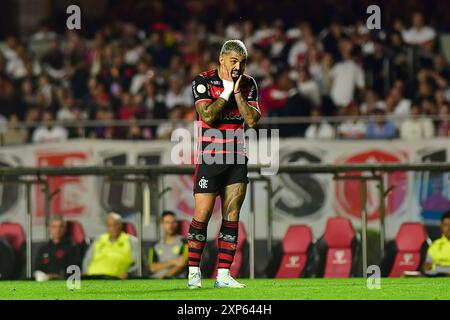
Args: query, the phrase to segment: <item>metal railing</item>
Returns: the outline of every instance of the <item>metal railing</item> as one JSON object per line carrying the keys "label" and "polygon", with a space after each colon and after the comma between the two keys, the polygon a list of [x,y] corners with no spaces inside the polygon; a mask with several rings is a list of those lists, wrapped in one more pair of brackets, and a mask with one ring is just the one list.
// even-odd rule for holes
{"label": "metal railing", "polygon": [[[48,176],[70,176],[87,175],[104,176],[114,180],[122,180],[138,184],[138,188],[142,193],[142,200],[145,196],[143,185],[152,181],[159,176],[175,174],[193,174],[195,169],[193,165],[178,166],[174,165],[152,165],[148,166],[125,166],[103,167],[96,166],[88,167],[24,167],[0,168],[0,183],[4,184],[13,183],[24,183],[27,187],[26,199],[27,203],[27,248],[26,252],[27,258],[27,277],[31,279],[31,263],[32,219],[30,185],[39,184],[46,186]],[[366,276],[367,266],[367,214],[365,206],[366,194],[366,189],[365,185],[368,180],[377,180],[380,193],[380,241],[381,253],[384,249],[385,239],[385,204],[385,196],[392,186],[385,186],[381,175],[386,172],[401,171],[431,171],[450,172],[450,163],[381,163],[377,164],[311,164],[304,165],[292,164],[279,165],[278,174],[289,173],[310,173],[333,174],[335,179],[355,179],[361,181],[361,203],[362,233],[363,275]],[[250,279],[255,277],[255,223],[256,219],[255,210],[254,182],[264,180],[267,184],[267,189],[269,198],[272,193],[271,178],[261,175],[261,165],[249,165],[249,172],[256,173],[258,177],[250,177],[249,199],[250,203],[249,221],[250,263]],[[137,215],[136,220],[138,236],[139,249],[142,253],[142,218],[144,206],[143,204]],[[268,241],[272,241],[271,227],[273,219],[270,198],[267,203],[268,225]],[[363,176],[342,175],[351,172],[366,172],[370,174]],[[159,192],[157,184],[149,184],[150,192]],[[48,203],[50,196],[46,195],[46,221],[48,221]],[[139,268],[138,273],[142,277],[142,257],[140,254]],[[19,177],[18,181],[7,181],[9,177]],[[43,190],[48,193],[49,189],[47,185]],[[133,174],[132,178],[126,177]],[[158,216],[157,210],[154,216]],[[147,191],[147,196],[151,194]]]}

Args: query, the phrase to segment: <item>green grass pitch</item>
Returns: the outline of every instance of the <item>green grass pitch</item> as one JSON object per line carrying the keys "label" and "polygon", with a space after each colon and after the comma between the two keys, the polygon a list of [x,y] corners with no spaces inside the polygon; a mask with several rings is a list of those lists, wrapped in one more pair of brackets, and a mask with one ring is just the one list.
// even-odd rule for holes
{"label": "green grass pitch", "polygon": [[203,288],[195,290],[186,289],[186,280],[133,280],[121,281],[85,280],[81,282],[81,290],[68,290],[65,281],[57,281],[41,283],[30,281],[0,281],[0,300],[11,299],[33,299],[68,300],[72,299],[85,300],[91,299],[108,300],[140,299],[161,300],[216,300],[239,300],[244,299],[255,300],[266,299],[270,300],[287,299],[304,300],[339,299],[351,299],[355,300],[366,299],[432,299],[450,299],[450,278],[381,278],[381,288],[376,290],[369,290],[366,285],[366,280],[358,278],[350,279],[272,279],[242,280],[248,287],[244,289],[213,289],[213,280],[207,279],[203,280]]}

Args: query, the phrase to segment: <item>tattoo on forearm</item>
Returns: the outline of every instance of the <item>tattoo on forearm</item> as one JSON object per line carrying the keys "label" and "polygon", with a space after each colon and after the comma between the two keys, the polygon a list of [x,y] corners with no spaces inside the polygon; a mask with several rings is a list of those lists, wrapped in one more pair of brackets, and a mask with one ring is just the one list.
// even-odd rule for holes
{"label": "tattoo on forearm", "polygon": [[218,117],[222,111],[227,102],[226,100],[222,98],[218,98],[217,100],[211,103],[199,103],[196,107],[196,109],[198,113],[203,121],[210,125],[215,122],[215,121]]}
{"label": "tattoo on forearm", "polygon": [[243,97],[241,93],[239,92],[234,95],[239,110],[244,119],[244,120],[250,127],[254,127],[260,118],[261,115],[259,111],[248,103]]}

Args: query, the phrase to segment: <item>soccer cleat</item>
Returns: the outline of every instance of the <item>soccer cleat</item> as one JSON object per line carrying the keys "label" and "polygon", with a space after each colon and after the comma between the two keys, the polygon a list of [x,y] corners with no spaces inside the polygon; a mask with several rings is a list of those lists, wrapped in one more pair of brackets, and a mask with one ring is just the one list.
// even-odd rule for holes
{"label": "soccer cleat", "polygon": [[188,279],[188,288],[191,289],[196,289],[201,288],[201,273],[200,268],[189,268]]}
{"label": "soccer cleat", "polygon": [[227,269],[219,269],[219,270],[214,286],[216,288],[244,288],[247,286],[244,284],[240,283],[233,278],[230,274],[230,271]]}

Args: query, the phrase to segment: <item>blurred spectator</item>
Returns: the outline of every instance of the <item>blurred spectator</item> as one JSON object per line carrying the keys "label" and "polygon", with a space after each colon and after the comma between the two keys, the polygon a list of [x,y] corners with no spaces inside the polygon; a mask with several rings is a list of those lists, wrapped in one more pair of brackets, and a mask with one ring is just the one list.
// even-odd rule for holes
{"label": "blurred spectator", "polygon": [[374,119],[370,120],[367,126],[366,133],[365,137],[372,139],[390,139],[395,138],[396,134],[396,130],[393,123],[385,119],[386,112],[381,109],[376,109],[373,111]]}
{"label": "blurred spectator", "polygon": [[89,248],[83,260],[83,270],[84,274],[91,277],[108,278],[119,278],[123,280],[136,274],[137,268],[137,238],[126,233],[122,229],[122,220],[121,216],[115,213],[109,213],[106,219],[106,226],[107,232],[96,238]]}
{"label": "blurred spectator", "polygon": [[306,130],[305,134],[305,138],[312,139],[329,139],[334,138],[335,134],[333,127],[325,120],[321,118],[321,112],[319,108],[315,108],[311,110],[311,120],[314,121]]}
{"label": "blurred spectator", "polygon": [[138,65],[137,72],[133,77],[131,81],[130,91],[132,94],[136,94],[144,85],[149,77],[150,76],[146,73],[149,71],[149,67],[147,63],[145,61],[141,61]]}
{"label": "blurred spectator", "polygon": [[407,44],[416,45],[422,45],[430,41],[433,41],[436,36],[436,33],[434,29],[424,24],[424,20],[423,15],[419,12],[415,12],[412,17],[412,24],[411,28],[402,31],[402,36],[404,40]]}
{"label": "blurred spectator", "polygon": [[448,104],[445,104],[441,106],[439,116],[440,114],[441,119],[439,122],[437,132],[439,137],[450,137],[450,108]]}
{"label": "blurred spectator", "polygon": [[263,87],[260,92],[262,109],[262,113],[268,116],[280,116],[283,112],[283,108],[286,104],[288,100],[289,96],[289,91],[292,86],[291,81],[289,77],[289,73],[286,71],[277,75],[274,83],[267,87]]}
{"label": "blurred spectator", "polygon": [[450,210],[442,214],[441,221],[441,227],[442,237],[434,241],[428,249],[427,253],[427,257],[423,267],[423,270],[426,275],[435,276],[439,275],[446,276],[450,276]]}
{"label": "blurred spectator", "polygon": [[176,215],[170,211],[164,211],[161,217],[161,227],[163,234],[162,239],[151,248],[149,252],[149,268],[152,278],[182,278],[186,277],[187,258],[188,251],[186,239],[177,234],[178,227],[178,223],[176,219]]}
{"label": "blurred spectator", "polygon": [[169,84],[169,89],[166,95],[165,100],[166,105],[168,109],[172,109],[175,105],[193,105],[193,99],[192,94],[191,87],[183,87],[183,82],[181,78],[172,78]]}
{"label": "blurred spectator", "polygon": [[4,116],[0,114],[0,136],[6,132],[8,127],[8,120]]}
{"label": "blurred spectator", "polygon": [[120,121],[121,120],[128,120],[131,118],[140,118],[142,115],[144,110],[143,109],[141,103],[141,96],[139,95],[132,96],[128,93],[124,93],[122,96],[122,102],[118,113]]}
{"label": "blurred spectator", "polygon": [[299,67],[297,82],[298,89],[301,94],[307,98],[310,99],[314,106],[317,107],[321,105],[321,97],[319,87],[316,81],[312,79],[307,68],[304,66]]}
{"label": "blurred spectator", "polygon": [[66,234],[66,223],[64,219],[58,215],[50,219],[48,230],[51,239],[48,242],[41,246],[36,257],[35,266],[35,278],[37,281],[41,281],[66,278],[67,267],[74,265],[79,267],[81,264],[81,259],[82,259],[80,250],[76,245]]}
{"label": "blurred spectator", "polygon": [[434,136],[434,127],[433,123],[430,119],[426,118],[421,115],[421,111],[419,106],[414,103],[411,107],[410,112],[411,118],[406,119],[401,123],[400,132],[400,138],[410,140],[415,140],[427,138],[430,138]]}
{"label": "blurred spectator", "polygon": [[363,138],[366,133],[366,124],[364,120],[358,119],[360,112],[357,106],[353,105],[348,108],[347,115],[354,118],[350,120],[346,120],[339,125],[337,129],[338,137],[349,139],[354,139]]}
{"label": "blurred spectator", "polygon": [[63,79],[66,75],[65,68],[65,60],[63,51],[61,49],[59,41],[53,39],[50,43],[48,50],[44,57],[43,56],[42,63],[43,71],[47,73],[51,78],[55,80],[59,80]]}
{"label": "blurred spectator", "polygon": [[26,129],[18,127],[19,119],[17,115],[16,114],[12,114],[9,119],[8,126],[7,130],[3,133],[2,137],[2,141],[3,145],[14,145],[23,144],[27,142],[28,140],[28,132]]}
{"label": "blurred spectator", "polygon": [[339,41],[340,52],[342,57],[342,61],[338,62],[331,71],[332,79],[331,97],[335,105],[342,108],[346,107],[354,101],[355,89],[364,89],[365,85],[364,72],[360,66],[355,61],[355,51],[350,40],[348,39],[343,39]]}
{"label": "blurred spectator", "polygon": [[52,113],[46,110],[43,114],[42,119],[43,124],[36,129],[33,134],[32,138],[32,142],[35,143],[61,142],[67,140],[68,136],[68,130],[60,126],[52,124],[54,121]]}
{"label": "blurred spectator", "polygon": [[185,111],[183,106],[179,105],[178,106],[174,106],[169,112],[169,117],[168,121],[158,126],[157,130],[156,131],[156,138],[159,139],[170,139],[172,133],[175,129],[184,127],[181,121]]}
{"label": "blurred spectator", "polygon": [[378,96],[375,91],[371,89],[367,89],[365,92],[365,97],[364,101],[361,105],[360,107],[361,113],[365,115],[370,114],[376,109],[381,109],[385,110],[386,106],[384,102],[380,100],[379,100]]}

